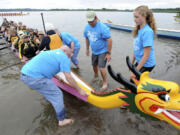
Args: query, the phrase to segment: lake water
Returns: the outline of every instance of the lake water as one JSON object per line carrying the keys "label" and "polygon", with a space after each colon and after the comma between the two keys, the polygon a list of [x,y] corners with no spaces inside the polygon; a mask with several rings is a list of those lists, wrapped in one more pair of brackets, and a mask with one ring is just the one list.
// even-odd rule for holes
{"label": "lake water", "polygon": [[[67,117],[73,117],[75,120],[75,124],[61,128],[57,127],[56,117],[51,105],[47,103],[41,95],[29,88],[20,81],[19,77],[19,73],[22,65],[17,65],[0,72],[0,130],[2,135],[112,135],[127,135],[131,134],[136,135],[152,135],[156,134],[161,135],[179,135],[180,133],[176,128],[162,121],[154,121],[146,119],[126,111],[119,109],[120,108],[106,110],[97,108],[87,103],[85,103],[74,97],[64,92],[64,98],[66,107]],[[49,22],[54,24],[56,28],[63,32],[69,32],[78,38],[81,43],[81,49],[79,55],[81,70],[77,73],[90,84],[93,76],[90,57],[85,56],[85,41],[83,35],[83,31],[86,24],[85,11],[73,12],[63,11],[65,12],[43,12],[45,22]],[[156,38],[155,43],[155,47],[156,61],[157,65],[151,74],[152,78],[174,81],[180,84],[180,42],[177,40],[162,38]],[[115,30],[111,30],[112,40],[113,38],[112,60],[110,63],[115,71],[120,72],[127,78],[129,77],[129,72],[125,62],[125,58],[127,55],[132,56],[132,51],[133,39],[131,33]],[[113,23],[126,24],[134,25],[132,12],[97,12],[97,15],[101,21],[111,20]],[[42,22],[40,12],[30,12],[30,15],[17,17],[7,17],[8,20],[12,20],[17,22],[21,21],[29,27],[36,28],[39,30],[43,30]],[[175,22],[173,17],[175,13],[154,13],[156,21],[158,27],[163,28],[175,29],[180,30],[180,23]],[[0,51],[0,69],[9,65],[19,62],[19,60],[11,53],[9,49],[5,49]],[[109,89],[113,89],[119,87],[120,85],[108,76]],[[97,89],[101,86],[97,84],[91,84]],[[0,18],[0,23],[3,21]]]}

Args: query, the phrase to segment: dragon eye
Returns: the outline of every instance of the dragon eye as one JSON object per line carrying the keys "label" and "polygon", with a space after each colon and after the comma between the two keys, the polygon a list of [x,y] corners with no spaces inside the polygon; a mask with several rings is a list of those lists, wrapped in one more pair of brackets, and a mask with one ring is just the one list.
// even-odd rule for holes
{"label": "dragon eye", "polygon": [[170,96],[167,94],[162,94],[158,95],[161,100],[165,101],[169,101],[170,100]]}

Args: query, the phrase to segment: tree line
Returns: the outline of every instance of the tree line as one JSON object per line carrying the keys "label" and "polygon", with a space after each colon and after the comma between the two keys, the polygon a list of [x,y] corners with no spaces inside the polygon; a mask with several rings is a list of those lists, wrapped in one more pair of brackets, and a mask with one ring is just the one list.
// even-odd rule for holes
{"label": "tree line", "polygon": [[[35,11],[33,12],[40,11],[86,11],[90,10],[99,11],[115,11],[119,12],[117,11],[124,12],[131,12],[134,10],[128,9],[123,10],[115,9],[102,8],[100,9],[93,9],[89,8],[85,9],[64,9],[60,8],[62,9],[57,8],[53,9],[40,9],[24,8],[16,8],[12,9],[0,9],[0,12],[11,12],[16,11],[17,13],[17,11],[19,12],[23,11],[28,12],[26,11],[31,12]],[[163,8],[165,9],[159,8],[155,8],[151,10],[154,12],[163,12],[176,13],[180,12],[180,8]]]}

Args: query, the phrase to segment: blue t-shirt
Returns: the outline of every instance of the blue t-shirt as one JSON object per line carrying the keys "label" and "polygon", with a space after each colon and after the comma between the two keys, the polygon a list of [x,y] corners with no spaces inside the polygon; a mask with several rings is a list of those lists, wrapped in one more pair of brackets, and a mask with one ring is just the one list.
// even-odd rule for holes
{"label": "blue t-shirt", "polygon": [[42,52],[36,56],[23,66],[22,70],[21,68],[21,73],[22,73],[26,75],[30,76],[34,78],[41,78],[45,77],[50,79],[55,75],[60,72],[66,72],[70,73],[70,60],[67,56],[63,51],[59,49],[55,49],[55,50],[46,51]]}
{"label": "blue t-shirt", "polygon": [[98,21],[96,25],[93,28],[91,25],[87,24],[84,30],[84,37],[87,38],[88,38],[91,48],[93,54],[97,55],[107,52],[108,47],[107,44],[107,39],[111,37],[110,31],[109,27],[108,27],[104,24]]}
{"label": "blue t-shirt", "polygon": [[74,48],[80,48],[80,43],[77,38],[72,35],[72,34],[65,32],[61,32],[60,35],[61,33],[61,38],[64,45],[67,45],[70,49],[71,47],[70,43],[71,45],[71,42],[74,42]]}
{"label": "blue t-shirt", "polygon": [[155,61],[154,46],[154,33],[151,27],[147,24],[142,28],[143,29],[138,30],[138,33],[134,40],[134,55],[137,62],[140,63],[141,60],[144,54],[144,48],[149,46],[150,48],[151,46],[151,49],[149,57],[144,65],[144,67],[151,67],[155,66]]}

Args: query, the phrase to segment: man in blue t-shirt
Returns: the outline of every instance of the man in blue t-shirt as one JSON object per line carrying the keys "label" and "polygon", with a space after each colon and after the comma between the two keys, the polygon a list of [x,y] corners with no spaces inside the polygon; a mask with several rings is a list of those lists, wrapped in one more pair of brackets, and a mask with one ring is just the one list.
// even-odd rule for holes
{"label": "man in blue t-shirt", "polygon": [[51,80],[53,76],[57,78],[60,82],[61,81],[60,77],[56,75],[57,73],[62,72],[64,73],[66,79],[69,83],[73,87],[82,95],[84,96],[88,96],[88,94],[77,85],[75,81],[71,75],[70,66],[70,59],[72,55],[72,53],[71,49],[66,46],[63,46],[59,49],[58,49],[47,51],[42,52],[36,56],[27,63],[25,64],[21,70],[21,80],[27,85],[41,94],[52,104],[54,108],[59,122],[59,126],[64,126],[64,125],[72,123],[74,121],[71,119],[66,119],[65,116],[65,112],[63,98],[62,91],[54,84],[52,80]]}
{"label": "man in blue t-shirt", "polygon": [[92,64],[94,72],[94,78],[97,78],[98,76],[98,69],[99,67],[102,76],[103,82],[103,84],[101,88],[101,91],[106,90],[108,86],[107,81],[106,64],[107,60],[109,62],[111,59],[111,55],[112,41],[109,28],[104,24],[99,21],[98,20],[98,19],[95,12],[93,11],[89,11],[88,13],[87,11],[86,18],[88,23],[85,28],[84,31],[84,36],[86,39],[86,55],[89,56],[89,46],[91,46],[92,56]]}
{"label": "man in blue t-shirt", "polygon": [[60,32],[60,34],[59,34],[62,40],[63,44],[69,46],[67,47],[71,48],[72,52],[73,52],[73,56],[71,58],[72,63],[77,67],[77,69],[81,68],[79,66],[79,62],[77,58],[80,48],[80,43],[78,39],[76,37],[69,33],[65,32]]}

